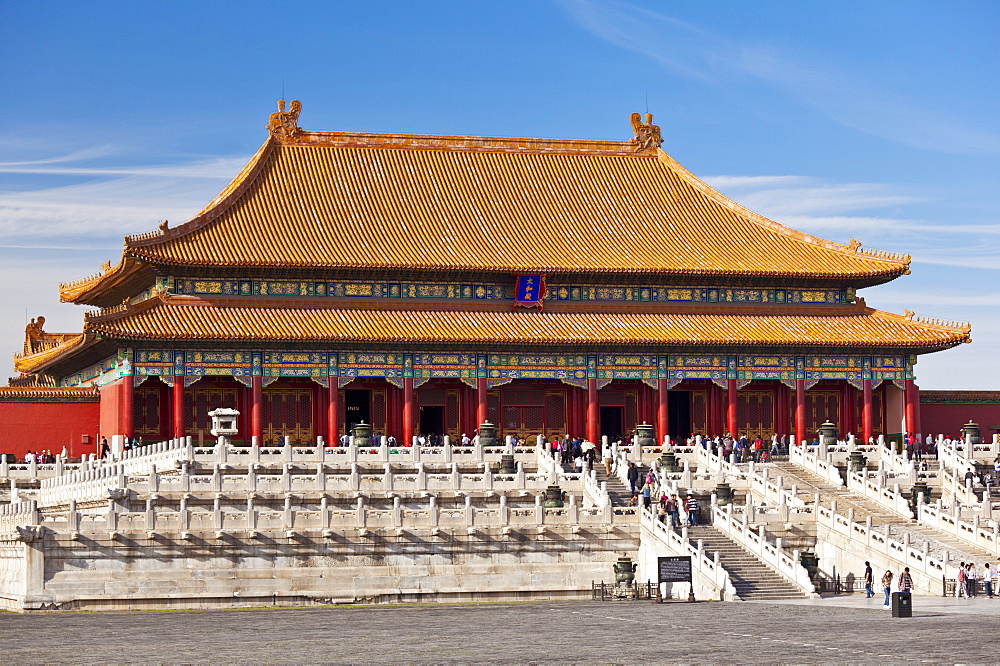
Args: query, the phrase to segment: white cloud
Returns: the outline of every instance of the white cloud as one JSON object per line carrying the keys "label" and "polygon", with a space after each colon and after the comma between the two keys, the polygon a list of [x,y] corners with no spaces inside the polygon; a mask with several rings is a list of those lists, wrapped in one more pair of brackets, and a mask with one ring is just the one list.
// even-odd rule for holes
{"label": "white cloud", "polygon": [[677,74],[726,88],[750,77],[794,98],[843,125],[900,144],[936,152],[964,154],[992,154],[1000,152],[1000,137],[997,133],[966,125],[951,112],[932,108],[939,100],[911,99],[902,93],[865,80],[863,76],[840,72],[834,67],[807,62],[803,54],[783,53],[773,46],[731,40],[666,15],[620,2],[585,0],[562,0],[561,4],[580,24],[604,40],[652,59]]}
{"label": "white cloud", "polygon": [[88,177],[87,182],[0,194],[0,244],[10,245],[29,244],[32,239],[112,237],[154,228],[158,220],[168,219],[178,224],[193,216],[224,187],[246,163],[247,158],[217,158],[177,164],[127,167],[94,167],[50,166],[57,161],[65,163],[75,156],[92,153],[82,151],[63,157],[24,163],[0,164],[0,172],[25,174]]}

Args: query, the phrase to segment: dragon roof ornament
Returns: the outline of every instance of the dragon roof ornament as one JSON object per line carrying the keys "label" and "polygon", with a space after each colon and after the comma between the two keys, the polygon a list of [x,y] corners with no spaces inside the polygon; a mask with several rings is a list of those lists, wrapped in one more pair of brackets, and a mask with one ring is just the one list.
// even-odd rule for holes
{"label": "dragon roof ornament", "polygon": [[634,134],[634,137],[630,141],[636,152],[649,151],[657,149],[663,143],[660,127],[652,123],[652,113],[646,113],[644,123],[641,115],[637,112],[631,114],[630,119]]}
{"label": "dragon roof ornament", "polygon": [[298,126],[298,119],[302,106],[300,100],[292,100],[288,111],[285,110],[285,99],[281,99],[277,101],[278,111],[270,115],[268,123],[266,127],[272,135],[287,137],[294,136],[302,132],[302,128]]}

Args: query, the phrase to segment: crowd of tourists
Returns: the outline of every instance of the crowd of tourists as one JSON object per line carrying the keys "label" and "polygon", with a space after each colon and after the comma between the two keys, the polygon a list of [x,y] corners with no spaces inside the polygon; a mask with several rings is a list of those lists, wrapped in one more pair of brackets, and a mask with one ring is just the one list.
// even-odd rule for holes
{"label": "crowd of tourists", "polygon": [[[56,455],[51,452],[51,450],[47,450],[36,452],[29,450],[24,457],[24,462],[28,464],[36,463],[37,464],[54,464],[56,461]],[[65,448],[62,455],[65,457]]]}

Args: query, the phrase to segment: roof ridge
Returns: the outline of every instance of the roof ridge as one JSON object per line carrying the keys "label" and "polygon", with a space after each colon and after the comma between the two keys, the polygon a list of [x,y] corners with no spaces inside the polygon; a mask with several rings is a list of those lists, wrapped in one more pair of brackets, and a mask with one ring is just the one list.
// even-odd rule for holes
{"label": "roof ridge", "polygon": [[775,221],[746,207],[723,194],[694,174],[668,153],[660,148],[658,159],[678,175],[684,181],[721,205],[742,216],[751,222],[796,241],[810,244],[850,256],[861,254],[877,259],[906,266],[906,274],[911,260],[910,255],[871,249],[861,249],[861,243],[851,238],[852,243],[844,244],[800,231]]}
{"label": "roof ridge", "polygon": [[157,230],[134,235],[125,235],[124,240],[126,251],[155,244],[187,235],[201,228],[221,214],[228,208],[228,204],[237,199],[253,184],[273,154],[273,150],[279,143],[275,137],[269,136],[245,166],[223,190],[198,213],[188,221],[171,229],[164,221]]}

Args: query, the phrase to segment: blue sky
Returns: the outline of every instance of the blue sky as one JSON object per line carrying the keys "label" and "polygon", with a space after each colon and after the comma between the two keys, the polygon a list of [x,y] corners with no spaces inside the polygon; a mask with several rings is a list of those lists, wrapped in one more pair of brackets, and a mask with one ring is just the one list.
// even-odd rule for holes
{"label": "blue sky", "polygon": [[79,331],[84,309],[58,303],[56,285],[94,272],[108,259],[119,259],[123,234],[149,231],[163,218],[180,224],[214,197],[265,139],[264,123],[281,94],[304,101],[300,123],[305,129],[614,139],[630,137],[629,112],[650,110],[663,130],[665,150],[721,191],[775,221],[844,243],[853,236],[869,247],[913,254],[912,274],[862,293],[870,306],[972,322],[974,344],[921,358],[916,371],[922,388],[997,388],[1000,369],[1000,228],[995,201],[1000,174],[1000,56],[1000,2],[711,1],[618,3],[579,0],[482,2],[15,2],[0,0],[0,79],[4,96],[0,126],[0,279],[0,350],[20,351],[25,318],[44,314],[50,331]]}

